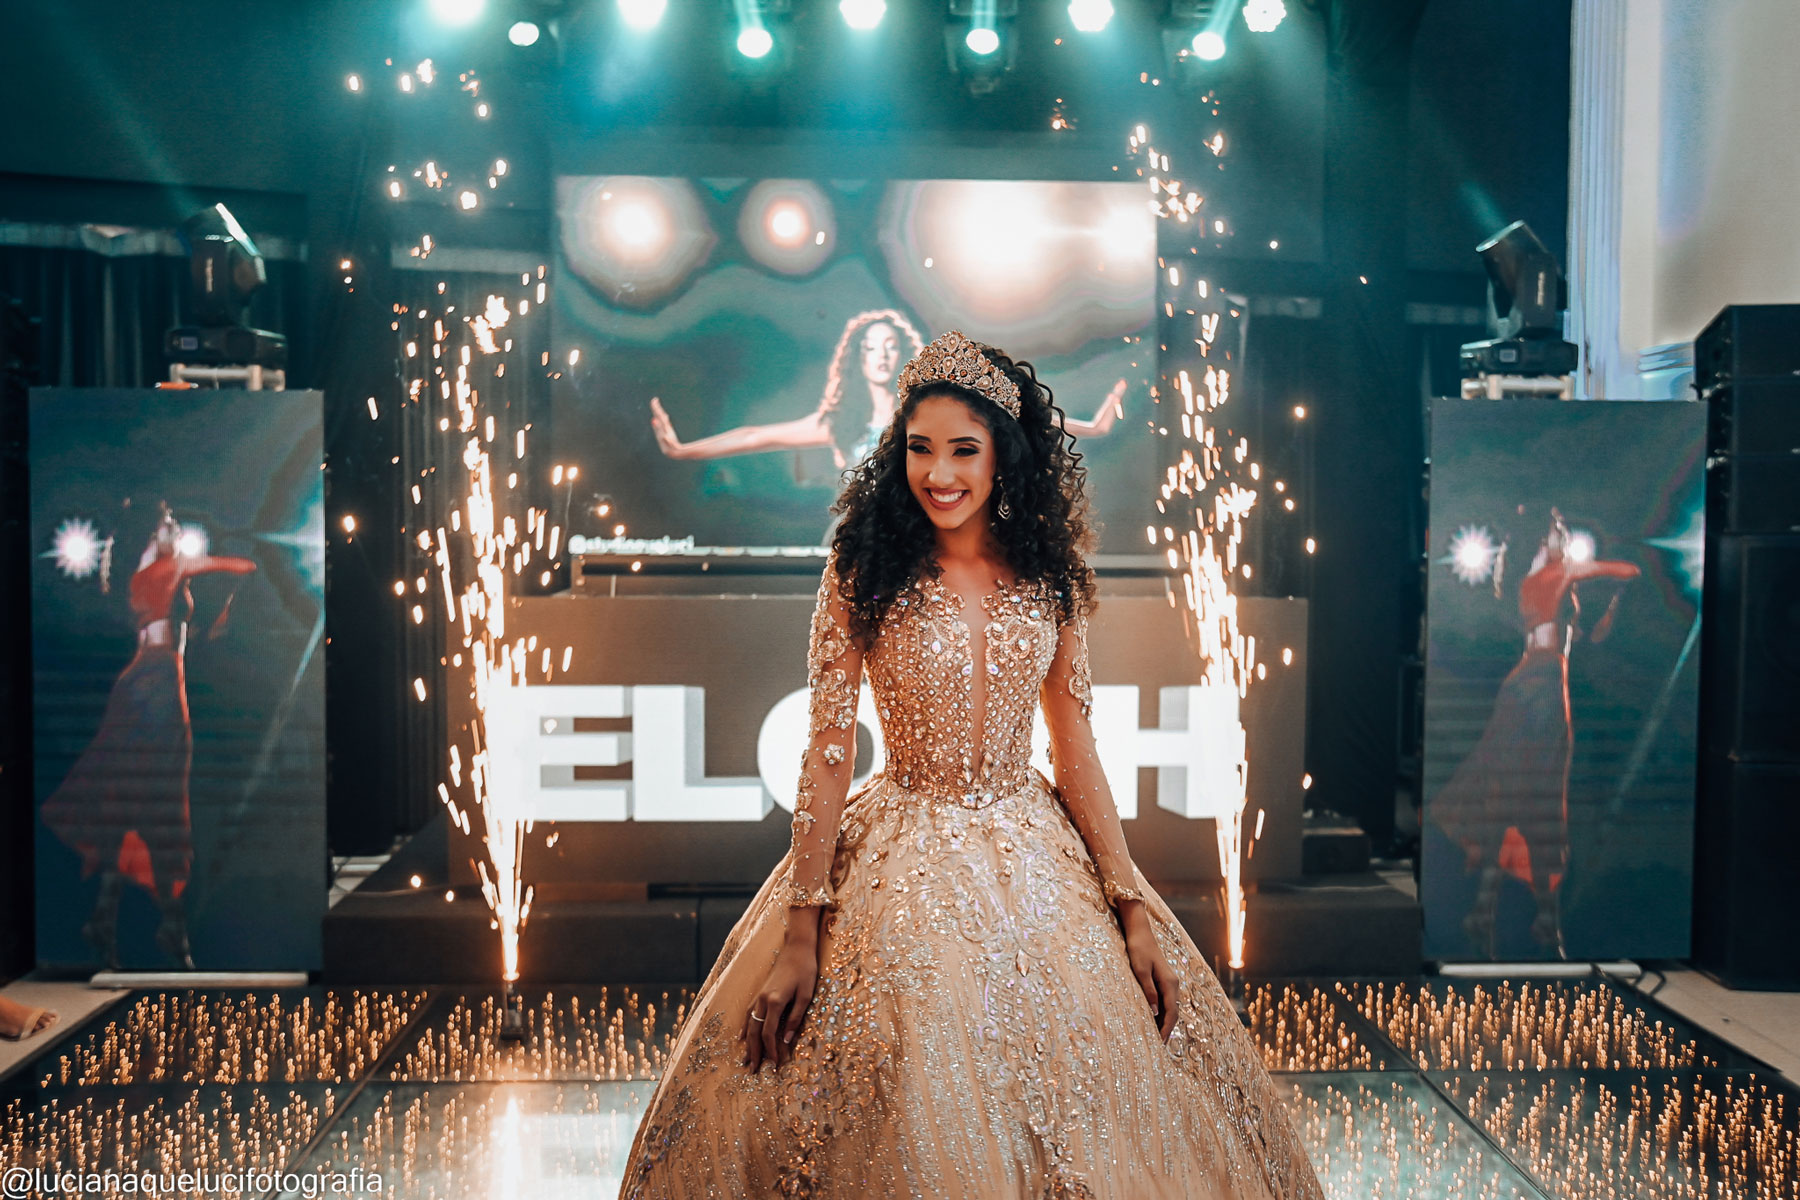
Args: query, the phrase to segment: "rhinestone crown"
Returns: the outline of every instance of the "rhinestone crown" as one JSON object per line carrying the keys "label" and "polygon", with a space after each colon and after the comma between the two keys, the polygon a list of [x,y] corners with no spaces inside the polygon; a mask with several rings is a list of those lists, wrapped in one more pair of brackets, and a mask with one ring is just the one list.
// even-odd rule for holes
{"label": "rhinestone crown", "polygon": [[991,400],[1016,420],[1020,414],[1020,396],[1016,384],[1001,371],[961,331],[951,330],[934,339],[908,363],[899,376],[897,390],[902,402],[914,388],[927,383],[946,382],[971,390]]}

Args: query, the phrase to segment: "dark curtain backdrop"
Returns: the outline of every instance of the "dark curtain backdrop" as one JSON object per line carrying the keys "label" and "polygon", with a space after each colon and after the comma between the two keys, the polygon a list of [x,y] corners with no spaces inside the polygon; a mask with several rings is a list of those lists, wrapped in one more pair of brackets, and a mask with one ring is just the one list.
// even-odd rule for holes
{"label": "dark curtain backdrop", "polygon": [[[1310,530],[1322,529],[1346,517],[1322,510],[1315,481],[1317,456],[1325,451],[1314,434],[1319,403],[1333,399],[1332,368],[1323,321],[1306,317],[1254,315],[1248,322],[1243,366],[1233,389],[1250,401],[1255,413],[1253,425],[1234,431],[1249,435],[1254,458],[1262,464],[1263,480],[1250,538],[1257,574],[1251,594],[1278,596],[1313,596],[1312,576],[1303,543]],[[1490,336],[1484,326],[1408,324],[1404,333],[1405,356],[1412,369],[1399,380],[1397,398],[1422,428],[1431,398],[1459,394],[1458,356],[1462,344]],[[1409,562],[1424,554],[1426,497],[1418,490],[1416,502],[1408,500],[1404,525],[1395,531]],[[1284,491],[1274,490],[1277,480],[1287,485]],[[1291,511],[1284,506],[1289,498],[1296,503]]]}
{"label": "dark curtain backdrop", "polygon": [[[1247,527],[1247,560],[1255,565],[1255,577],[1238,585],[1256,595],[1306,597],[1312,595],[1310,561],[1303,548],[1308,529],[1312,529],[1316,494],[1312,487],[1314,443],[1307,423],[1318,404],[1323,356],[1319,320],[1300,317],[1252,314],[1247,323],[1242,368],[1232,390],[1248,401],[1255,417],[1246,428],[1233,430],[1250,438],[1252,457],[1262,465],[1258,504]],[[1296,407],[1308,412],[1308,419],[1295,416]],[[1284,506],[1291,498],[1296,506],[1291,511]]]}
{"label": "dark curtain backdrop", "polygon": [[[1335,754],[1397,766],[1376,767],[1360,786],[1316,790],[1309,805],[1336,810],[1384,833],[1395,820],[1396,792],[1416,813],[1421,710],[1410,693],[1420,683],[1427,508],[1421,439],[1430,398],[1458,394],[1460,345],[1489,335],[1483,326],[1407,324],[1396,333],[1400,368],[1384,373],[1391,391],[1378,412],[1332,410],[1353,403],[1368,381],[1346,384],[1356,371],[1343,369],[1328,320],[1284,315],[1253,315],[1247,326],[1243,367],[1234,386],[1257,414],[1247,430],[1264,479],[1249,531],[1250,560],[1256,564],[1255,594],[1307,596],[1315,610],[1310,621],[1357,645],[1374,669],[1365,669],[1360,688],[1342,688],[1334,698],[1315,695],[1308,725],[1324,721],[1340,731]],[[1344,560],[1335,587],[1303,545],[1310,535],[1324,548],[1375,544],[1379,560]],[[1345,715],[1378,695],[1381,719],[1356,722]],[[1415,817],[1397,821],[1399,842],[1417,837]],[[1345,770],[1330,752],[1309,757],[1309,771],[1323,762]],[[1347,425],[1354,431],[1348,438],[1333,433]],[[1385,788],[1372,779],[1393,779]]]}
{"label": "dark curtain backdrop", "polygon": [[[165,332],[182,323],[188,259],[167,252],[123,253],[79,247],[4,245],[0,247],[0,294],[14,297],[42,323],[42,376],[44,385],[64,387],[149,387],[168,379],[168,364],[161,351]],[[248,321],[257,328],[287,332],[304,302],[303,263],[265,260],[270,282],[254,298]],[[127,235],[95,242],[153,240]]]}
{"label": "dark curtain backdrop", "polygon": [[1320,382],[1324,393],[1309,432],[1317,440],[1313,476],[1318,550],[1311,558],[1314,604],[1309,608],[1308,757],[1313,805],[1356,817],[1379,853],[1391,852],[1401,774],[1399,744],[1402,661],[1417,641],[1420,581],[1406,533],[1417,520],[1425,435],[1405,320],[1408,294],[1406,172],[1393,166],[1408,161],[1411,51],[1425,0],[1332,0],[1328,14],[1322,341],[1327,351]]}

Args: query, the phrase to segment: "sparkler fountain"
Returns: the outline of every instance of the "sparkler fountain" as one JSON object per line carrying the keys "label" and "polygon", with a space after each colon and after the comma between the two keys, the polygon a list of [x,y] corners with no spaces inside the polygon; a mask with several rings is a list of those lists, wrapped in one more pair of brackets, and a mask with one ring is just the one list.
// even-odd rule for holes
{"label": "sparkler fountain", "polygon": [[[481,438],[473,435],[476,402],[474,389],[463,384],[458,390],[463,432],[468,433],[463,462],[471,482],[467,502],[469,547],[473,563],[472,578],[462,586],[459,606],[464,647],[472,654],[476,718],[470,727],[475,746],[470,767],[470,787],[484,823],[484,841],[495,869],[489,875],[486,864],[478,864],[484,898],[495,915],[501,939],[505,1008],[501,1034],[512,1041],[524,1038],[523,1006],[514,988],[518,979],[518,938],[529,913],[530,891],[522,886],[520,871],[524,837],[531,825],[509,810],[510,794],[505,787],[495,788],[484,739],[484,716],[494,687],[525,682],[526,659],[523,645],[516,649],[505,641],[506,562],[510,557],[522,567],[530,548],[518,544],[516,523],[509,516],[496,525],[492,460]],[[439,557],[447,597],[453,584],[449,558],[440,542]],[[467,816],[452,805],[452,814],[468,832]],[[494,421],[485,422],[491,441]]]}
{"label": "sparkler fountain", "polygon": [[[1213,744],[1226,752],[1210,772],[1227,929],[1226,990],[1243,1013],[1246,907],[1242,868],[1262,830],[1262,812],[1246,842],[1245,823],[1249,761],[1239,706],[1253,678],[1261,676],[1254,639],[1240,631],[1233,580],[1251,578],[1252,566],[1242,560],[1245,522],[1256,502],[1257,492],[1238,483],[1238,472],[1259,481],[1260,465],[1248,461],[1248,442],[1220,429],[1218,413],[1229,400],[1234,356],[1219,340],[1225,319],[1239,314],[1205,279],[1194,280],[1188,293],[1180,265],[1158,258],[1165,326],[1164,355],[1176,341],[1177,310],[1194,320],[1192,341],[1199,352],[1192,371],[1165,357],[1163,377],[1151,396],[1161,408],[1152,421],[1171,444],[1171,462],[1158,486],[1155,508],[1168,523],[1145,530],[1150,546],[1160,548],[1171,571],[1180,575],[1185,627],[1212,697]],[[1169,177],[1170,161],[1150,145],[1148,131],[1140,124],[1128,140],[1130,155],[1144,160],[1137,173],[1149,182],[1151,210],[1159,220],[1204,229],[1207,222],[1197,216],[1205,198]],[[1216,158],[1224,153],[1222,133],[1204,143]],[[1224,221],[1215,219],[1213,232],[1224,234]]]}
{"label": "sparkler fountain", "polygon": [[[430,694],[427,675],[468,682],[472,710],[464,741],[448,745],[448,780],[436,788],[454,826],[472,837],[471,812],[478,813],[487,861],[474,864],[499,940],[503,999],[499,1037],[522,1040],[528,1028],[520,994],[520,937],[529,917],[533,893],[522,878],[525,844],[533,829],[515,791],[496,775],[487,731],[489,706],[506,690],[554,675],[553,654],[534,637],[509,640],[506,621],[509,588],[527,573],[553,570],[562,548],[562,530],[528,502],[521,480],[530,428],[523,391],[534,369],[550,374],[549,350],[534,351],[526,326],[544,310],[548,270],[541,264],[534,271],[452,285],[442,278],[424,302],[395,302],[391,327],[398,345],[404,394],[392,418],[402,422],[400,469],[414,478],[405,528],[420,563],[416,578],[395,581],[395,595],[411,602],[412,625],[443,640],[426,639],[426,651],[414,654],[413,693],[422,704]],[[485,179],[486,188],[457,186],[464,173],[445,160],[429,158],[409,175],[390,165],[376,183],[389,201],[441,199],[438,209],[451,222],[479,209],[509,176],[507,159],[492,159],[467,173]],[[451,115],[484,123],[494,115],[474,71],[457,75]],[[447,80],[427,59],[411,71],[394,68],[399,96],[416,104]],[[427,261],[440,242],[424,232],[410,256]],[[428,608],[440,604],[445,625],[427,630]],[[381,406],[369,399],[370,418],[381,420]],[[365,81],[353,75],[347,86],[361,92]]]}

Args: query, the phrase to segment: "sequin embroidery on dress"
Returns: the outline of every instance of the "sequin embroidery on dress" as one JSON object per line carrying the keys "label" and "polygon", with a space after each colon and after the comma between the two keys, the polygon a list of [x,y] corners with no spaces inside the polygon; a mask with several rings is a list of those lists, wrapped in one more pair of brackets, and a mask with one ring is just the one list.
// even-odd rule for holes
{"label": "sequin embroidery on dress", "polygon": [[[1321,1188],[1257,1051],[1195,945],[1131,863],[1091,735],[1092,688],[1084,618],[1061,621],[1055,595],[1039,583],[999,584],[981,599],[981,625],[958,594],[928,576],[895,600],[870,648],[855,640],[834,566],[828,564],[817,597],[808,654],[811,733],[802,761],[791,847],[738,923],[696,999],[633,1144],[621,1194],[629,1199],[713,1197],[1213,1198],[1322,1198]],[[788,906],[823,905],[817,989],[787,1064],[752,1076],[739,1063],[737,1033],[783,942]],[[1182,989],[1175,1030],[1165,1044],[1130,969],[1113,904],[1141,898]],[[866,672],[888,754],[883,769],[854,791],[856,698]],[[1040,705],[1050,732],[1054,784],[1030,766],[1033,720]]]}

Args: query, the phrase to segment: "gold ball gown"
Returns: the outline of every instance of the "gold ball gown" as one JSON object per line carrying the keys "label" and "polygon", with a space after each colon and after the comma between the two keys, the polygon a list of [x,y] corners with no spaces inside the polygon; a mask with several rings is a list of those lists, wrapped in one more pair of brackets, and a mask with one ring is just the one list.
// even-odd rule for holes
{"label": "gold ball gown", "polygon": [[[808,646],[811,734],[801,768],[791,848],[739,921],[697,997],[635,1138],[620,1194],[627,1200],[770,1197],[1152,1198],[1192,1200],[1321,1199],[1322,1190],[1258,1051],[1193,942],[1132,864],[1094,747],[1085,620],[1060,621],[1056,597],[1043,584],[1000,584],[966,620],[962,598],[928,574],[896,599],[867,653],[851,629],[834,564],[826,565]],[[740,1030],[784,941],[788,906],[823,905],[816,990],[786,1064],[751,1075],[741,1064]],[[1133,973],[1112,904],[1126,897],[1146,903],[1160,948],[1182,983],[1176,1026],[1166,1044]],[[852,794],[857,696],[866,670],[888,752],[884,769]],[[1033,717],[1040,701],[1050,733],[1054,784],[1030,766]]]}

